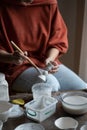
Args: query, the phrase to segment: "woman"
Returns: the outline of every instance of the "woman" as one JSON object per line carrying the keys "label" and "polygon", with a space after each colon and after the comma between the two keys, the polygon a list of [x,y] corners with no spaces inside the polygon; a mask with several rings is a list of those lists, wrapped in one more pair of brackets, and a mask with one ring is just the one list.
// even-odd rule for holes
{"label": "woman", "polygon": [[[24,55],[27,55],[36,65],[42,69],[44,69],[50,62],[54,65],[53,66],[49,73],[53,73],[53,74],[57,79],[59,83],[60,90],[82,89],[86,88],[87,84],[81,79],[73,72],[67,68],[67,67],[60,63],[59,59],[63,54],[67,52],[68,47],[67,34],[67,29],[59,11],[57,0],[0,0],[0,71],[4,73],[11,89],[13,89],[17,91],[30,91],[31,87],[34,83],[36,83],[38,77],[38,73],[32,65],[28,63],[29,62],[25,59]],[[16,50],[14,48],[11,43],[11,41],[14,41],[15,43],[24,53],[20,53]],[[57,87],[56,91],[59,89]]]}

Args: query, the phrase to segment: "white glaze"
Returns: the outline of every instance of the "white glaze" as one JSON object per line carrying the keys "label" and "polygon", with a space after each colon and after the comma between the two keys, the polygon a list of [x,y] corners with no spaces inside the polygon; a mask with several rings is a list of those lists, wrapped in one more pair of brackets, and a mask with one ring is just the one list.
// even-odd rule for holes
{"label": "white glaze", "polygon": [[82,114],[86,112],[87,112],[87,98],[82,96],[78,96],[74,95],[76,96],[70,96],[66,97],[62,100],[64,100],[64,102],[62,102],[64,110],[69,113],[72,114],[77,114],[75,115],[80,114]]}
{"label": "white glaze", "polygon": [[65,100],[63,101],[70,104],[77,105],[86,104],[87,102],[87,98],[82,96],[69,96],[67,97],[66,97],[62,100]]}

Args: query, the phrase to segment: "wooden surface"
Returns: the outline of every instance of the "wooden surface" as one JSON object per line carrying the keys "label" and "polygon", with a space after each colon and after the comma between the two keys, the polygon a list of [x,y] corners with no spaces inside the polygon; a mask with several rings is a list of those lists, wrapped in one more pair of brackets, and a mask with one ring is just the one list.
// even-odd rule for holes
{"label": "wooden surface", "polygon": [[[83,115],[77,116],[73,116],[68,114],[64,111],[62,107],[61,102],[58,102],[57,105],[56,109],[56,113],[52,115],[52,116],[45,120],[40,123],[40,124],[44,126],[45,130],[58,130],[58,128],[56,128],[55,124],[54,126],[54,121],[58,118],[63,116],[67,116],[72,117],[78,121],[79,125],[77,129],[78,130],[80,130],[80,128],[83,124],[87,124],[87,113]],[[22,116],[15,118],[10,118],[7,120],[8,121],[4,123],[3,128],[2,130],[13,130],[19,125],[25,123],[30,123],[31,122],[36,123],[36,122],[26,117],[26,115],[22,115]],[[25,99],[27,99],[31,100],[31,96],[29,97]],[[22,95],[21,95],[22,97],[24,96]],[[15,98],[14,95],[13,98]]]}

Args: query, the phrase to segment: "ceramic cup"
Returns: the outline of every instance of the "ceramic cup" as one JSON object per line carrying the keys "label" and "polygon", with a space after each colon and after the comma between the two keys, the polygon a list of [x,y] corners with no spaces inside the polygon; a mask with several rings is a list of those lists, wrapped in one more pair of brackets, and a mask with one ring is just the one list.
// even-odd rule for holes
{"label": "ceramic cup", "polygon": [[80,129],[81,130],[87,130],[87,125],[83,125]]}
{"label": "ceramic cup", "polygon": [[60,117],[62,118],[58,118],[55,122],[55,126],[60,130],[76,130],[76,129],[78,126],[78,122],[74,119],[70,117]]}
{"label": "ceramic cup", "polygon": [[0,130],[2,130],[3,124],[3,123],[0,119]]}

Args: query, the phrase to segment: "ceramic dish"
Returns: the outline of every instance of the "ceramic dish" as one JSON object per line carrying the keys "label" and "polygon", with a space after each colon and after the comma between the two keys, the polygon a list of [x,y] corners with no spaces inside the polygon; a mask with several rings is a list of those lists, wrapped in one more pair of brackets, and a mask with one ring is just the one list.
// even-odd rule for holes
{"label": "ceramic dish", "polygon": [[61,99],[62,105],[64,109],[67,113],[78,115],[83,114],[87,112],[87,93],[85,92],[81,92],[83,91],[79,92],[81,91],[75,91],[71,92],[67,92],[61,95]]}
{"label": "ceramic dish", "polygon": [[87,130],[87,125],[82,125],[84,126],[81,126],[80,130]]}
{"label": "ceramic dish", "polygon": [[73,129],[71,130],[76,130],[76,129],[78,126],[78,120],[77,122],[74,118],[68,117],[62,117],[58,118],[55,122],[55,125],[58,129],[63,130],[68,130]]}
{"label": "ceramic dish", "polygon": [[14,130],[45,130],[45,128],[41,125],[37,123],[26,123],[22,124],[15,128]]}

